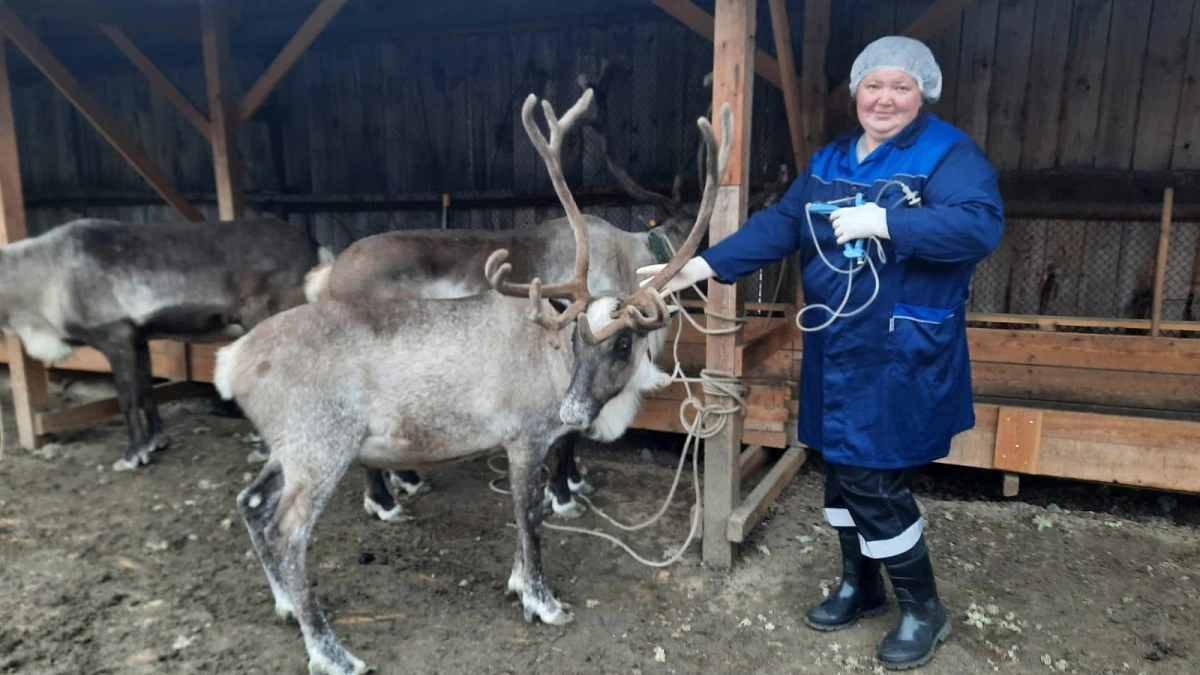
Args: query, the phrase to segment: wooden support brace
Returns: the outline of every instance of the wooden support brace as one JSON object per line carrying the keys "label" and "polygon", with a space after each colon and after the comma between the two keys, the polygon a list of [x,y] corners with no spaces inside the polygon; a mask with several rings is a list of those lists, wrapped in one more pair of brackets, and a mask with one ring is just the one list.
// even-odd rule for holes
{"label": "wooden support brace", "polygon": [[807,449],[799,447],[790,447],[782,456],[759,485],[750,493],[742,504],[730,516],[726,532],[729,542],[741,543],[763,517],[782,491],[795,475],[807,459]]}
{"label": "wooden support brace", "polygon": [[[717,0],[715,9],[712,108],[715,116],[725,103],[731,107],[734,129],[725,173],[722,178],[709,229],[709,242],[714,244],[736,232],[746,217],[749,155],[752,115],[752,72],[756,0]],[[740,499],[740,460],[743,426],[742,414],[732,414],[718,434],[706,440],[705,449],[704,521],[703,556],[707,563],[726,568],[732,566],[735,548],[726,536],[729,518]],[[741,283],[710,285],[708,299],[708,329],[724,329],[736,325],[718,316],[742,316],[745,285]],[[707,335],[706,362],[709,369],[740,376],[737,359],[744,332],[740,328],[731,334]],[[711,403],[726,408],[733,403],[727,396],[713,396]]]}
{"label": "wooden support brace", "polygon": [[996,468],[1011,472],[1033,474],[1037,473],[1044,411],[1040,409],[1016,407],[1000,406],[997,426],[993,463]]}
{"label": "wooden support brace", "polygon": [[766,454],[762,445],[751,445],[742,451],[740,459],[739,479],[743,484],[747,477],[755,471],[762,467],[766,461]]}
{"label": "wooden support brace", "polygon": [[[36,418],[36,430],[39,435],[48,434],[84,425],[120,413],[119,399],[113,397],[61,410],[39,413]],[[161,383],[153,387],[150,394],[157,403],[164,403],[170,401],[205,396],[212,392],[212,385],[186,381]]]}
{"label": "wooden support brace", "polygon": [[[0,39],[0,243],[5,244],[23,239],[27,236],[23,191],[20,174],[17,143],[3,36]],[[19,338],[7,335],[5,341],[9,357],[10,382],[20,445],[32,450],[41,444],[36,429],[36,417],[47,405],[48,391],[46,370],[41,363],[26,356]],[[0,457],[4,448],[0,447]]]}
{"label": "wooden support brace", "polygon": [[742,372],[748,372],[759,366],[780,349],[791,345],[797,332],[795,324],[790,317],[785,317],[783,323],[771,329],[767,332],[742,345],[740,361]]}
{"label": "wooden support brace", "polygon": [[0,28],[29,59],[79,111],[88,121],[129,163],[166,202],[186,218],[193,221],[205,221],[204,215],[178,191],[167,176],[140,147],[130,135],[121,129],[118,121],[99,104],[68,71],[65,67],[16,15],[6,6],[0,3]]}
{"label": "wooden support brace", "polygon": [[1172,223],[1172,214],[1174,199],[1174,189],[1168,186],[1164,193],[1157,253],[1153,293],[1151,324],[1151,336],[1157,337],[1161,335],[1162,325],[1162,308],[1164,296],[1164,286]]}
{"label": "wooden support brace", "polygon": [[264,73],[252,86],[241,102],[239,109],[239,117],[242,122],[249,121],[255,112],[286,73],[303,54],[329,22],[335,17],[348,0],[322,0],[268,67]]}
{"label": "wooden support brace", "polygon": [[1019,474],[1005,472],[1003,476],[1002,493],[1004,497],[1014,497],[1019,494],[1020,480]]}
{"label": "wooden support brace", "polygon": [[148,79],[152,87],[175,106],[183,116],[189,120],[197,130],[207,137],[209,132],[209,120],[153,63],[127,36],[121,29],[110,25],[101,25],[100,28]]}

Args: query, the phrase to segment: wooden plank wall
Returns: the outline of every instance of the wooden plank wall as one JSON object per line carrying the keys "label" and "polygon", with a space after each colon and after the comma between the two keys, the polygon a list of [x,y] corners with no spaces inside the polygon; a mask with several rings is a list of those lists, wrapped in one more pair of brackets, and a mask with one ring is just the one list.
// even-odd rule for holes
{"label": "wooden plank wall", "polygon": [[[711,64],[712,44],[669,17],[636,20],[531,26],[496,31],[316,41],[241,136],[247,195],[360,195],[362,200],[420,196],[435,204],[441,195],[550,193],[550,184],[517,119],[521,97],[532,90],[565,108],[578,94],[577,75],[597,76],[605,60],[624,60],[633,73],[615,84],[609,98],[610,146],[638,181],[666,186],[678,170],[694,179],[695,119],[711,96],[702,81]],[[932,110],[963,128],[983,147],[998,170],[1068,169],[1200,170],[1200,0],[980,0],[930,42],[946,76],[942,97]],[[980,265],[969,308],[975,311],[1123,317],[1145,315],[1158,222],[1011,220],[1001,248]],[[43,79],[16,84],[14,100],[31,234],[82,214],[140,221],[173,216],[151,196],[143,205],[38,207],[39,200],[66,196],[147,195],[144,185]],[[211,194],[213,177],[206,140],[131,67],[79,76],[187,193]],[[834,3],[827,69],[831,89],[844,79],[857,52],[877,36],[900,31],[932,4],[933,0],[847,0]],[[441,226],[441,209],[343,212],[311,205],[283,214],[339,251],[356,238],[391,229]],[[750,173],[753,181],[769,181],[790,158],[782,101],[777,89],[756,77]],[[1163,318],[1194,318],[1198,223],[1176,222],[1173,231]],[[524,226],[559,213],[557,207],[464,209],[451,206],[448,227],[499,229]],[[572,185],[598,187],[612,184],[593,142],[577,134],[566,141],[564,160]],[[633,230],[657,215],[652,208],[616,199],[584,209]],[[202,66],[195,63],[163,65],[164,72],[195,102],[204,102]],[[234,75],[243,90],[274,56],[265,46],[260,53],[234,52]],[[770,301],[777,279],[773,270],[748,288],[747,301]],[[792,35],[802,35],[802,6],[791,11]],[[758,32],[762,49],[775,52],[764,23]],[[794,283],[784,279],[780,299],[789,300]]]}

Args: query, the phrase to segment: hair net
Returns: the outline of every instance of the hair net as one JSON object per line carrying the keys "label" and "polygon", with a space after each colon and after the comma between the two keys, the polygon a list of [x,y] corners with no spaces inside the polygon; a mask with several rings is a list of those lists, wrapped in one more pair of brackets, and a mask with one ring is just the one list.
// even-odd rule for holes
{"label": "hair net", "polygon": [[903,36],[885,36],[874,41],[867,45],[854,61],[851,70],[849,89],[851,97],[855,96],[859,84],[869,72],[880,69],[899,69],[913,77],[924,98],[930,102],[935,102],[940,98],[942,86],[942,76],[941,71],[931,51],[923,42]]}

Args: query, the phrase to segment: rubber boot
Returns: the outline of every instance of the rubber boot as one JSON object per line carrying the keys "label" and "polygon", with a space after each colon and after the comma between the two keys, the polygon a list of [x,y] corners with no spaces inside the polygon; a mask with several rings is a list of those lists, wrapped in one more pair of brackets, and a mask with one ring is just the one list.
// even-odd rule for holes
{"label": "rubber boot", "polygon": [[838,528],[843,562],[843,573],[841,583],[827,599],[811,607],[806,614],[806,623],[815,630],[834,631],[849,627],[860,618],[876,616],[886,611],[887,598],[879,561],[862,556],[857,530],[852,528]]}
{"label": "rubber boot", "polygon": [[937,646],[948,638],[951,629],[938,593],[931,563],[923,535],[914,547],[903,554],[883,560],[897,598],[900,614],[898,626],[887,635],[877,649],[877,658],[886,669],[899,670],[914,668],[925,664],[931,659]]}

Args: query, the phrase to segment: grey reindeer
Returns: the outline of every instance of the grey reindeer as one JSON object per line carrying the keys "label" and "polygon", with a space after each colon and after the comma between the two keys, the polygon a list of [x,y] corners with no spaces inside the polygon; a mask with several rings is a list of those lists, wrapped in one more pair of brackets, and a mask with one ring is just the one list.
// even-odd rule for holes
{"label": "grey reindeer", "polygon": [[223,342],[242,335],[270,315],[305,303],[304,278],[316,265],[333,260],[332,253],[318,246],[305,231],[273,218],[215,222],[169,222],[131,223],[101,219],[75,219],[41,234],[0,247],[0,329],[19,338],[30,357],[51,364],[64,360],[80,345],[94,347],[108,360],[128,432],[128,448],[112,469],[131,470],[150,462],[150,453],[168,446],[164,425],[153,396],[149,339],[175,339],[197,342]]}
{"label": "grey reindeer", "polygon": [[[484,292],[490,288],[483,266],[490,254],[498,248],[509,250],[514,279],[565,278],[571,273],[569,256],[575,244],[565,218],[555,218],[528,228],[502,231],[422,229],[389,231],[362,238],[343,251],[333,263],[322,265],[310,273],[305,285],[309,299],[366,299],[379,303],[415,298],[458,298]],[[606,62],[592,87],[597,115],[592,119],[584,117],[579,121],[592,135],[618,185],[632,198],[661,207],[667,216],[661,225],[639,232],[627,232],[596,216],[583,215],[589,242],[588,291],[594,294],[609,292],[631,293],[638,288],[637,268],[666,261],[684,242],[697,214],[681,197],[684,166],[679,168],[670,195],[660,194],[638,184],[611,154],[605,136],[607,94],[615,78],[629,74],[628,68]],[[558,461],[545,493],[546,504],[558,517],[579,518],[587,510],[573,498],[573,494],[592,494],[596,489],[581,475],[574,455],[579,436],[606,443],[625,430],[597,427],[582,433],[567,433],[556,442]],[[395,472],[366,468],[364,474],[363,510],[383,520],[401,519],[405,512],[388,491],[387,482],[410,495],[430,491],[432,485],[413,470]],[[749,206],[753,210],[775,199],[787,186],[787,173],[781,169],[780,178],[750,196]],[[668,331],[664,328],[651,334],[649,342],[651,357],[656,360],[664,345]],[[701,137],[696,162],[700,169],[706,148]],[[580,74],[581,86],[588,79]],[[608,405],[623,405],[621,399]]]}
{"label": "grey reindeer", "polygon": [[[351,463],[387,470],[417,469],[466,460],[501,445],[507,453],[518,544],[506,589],[521,596],[525,620],[562,625],[574,618],[545,583],[541,559],[540,530],[543,508],[537,475],[551,446],[562,435],[601,423],[627,427],[637,406],[608,407],[613,398],[633,399],[670,381],[648,356],[647,335],[668,325],[672,315],[659,291],[696,249],[710,219],[731,140],[732,116],[727,105],[721,112],[723,138],[719,156],[709,121],[697,120],[709,146],[708,173],[700,209],[689,237],[663,270],[632,294],[589,294],[589,230],[567,186],[559,159],[562,137],[592,101],[589,89],[559,121],[549,103],[542,102],[550,136],[548,141],[532,118],[536,97],[530,94],[521,110],[525,129],[548,169],[576,240],[572,280],[544,286],[536,277],[528,286],[505,281],[512,268],[505,249],[496,250],[485,262],[490,291],[455,299],[403,299],[389,303],[323,300],[280,313],[217,353],[215,383],[223,398],[236,400],[273,450],[257,478],[237,496],[237,504],[272,590],[277,615],[299,621],[312,674],[345,675],[374,671],[340,644],[316,599],[305,566],[307,544],[315,523]],[[627,419],[597,420],[615,411]]]}

